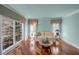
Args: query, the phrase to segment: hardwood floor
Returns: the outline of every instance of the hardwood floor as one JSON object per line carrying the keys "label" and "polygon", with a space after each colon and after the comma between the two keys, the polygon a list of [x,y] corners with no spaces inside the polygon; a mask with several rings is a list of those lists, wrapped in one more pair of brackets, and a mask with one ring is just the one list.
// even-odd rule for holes
{"label": "hardwood floor", "polygon": [[62,50],[65,54],[70,55],[79,55],[79,49],[78,49],[75,47],[71,45],[70,45],[62,40]]}
{"label": "hardwood floor", "polygon": [[30,40],[29,39],[26,41],[22,41],[19,46],[18,46],[13,50],[6,54],[9,55],[79,55],[79,49],[76,48],[71,45],[70,45],[62,40],[60,40],[60,44],[56,45],[55,44],[54,42],[52,45],[51,45],[47,47],[42,46],[38,41],[36,41],[33,49],[31,49],[29,48],[33,46],[31,45],[30,47]]}
{"label": "hardwood floor", "polygon": [[44,48],[37,42],[36,45],[38,46],[35,46],[36,52],[35,50],[37,56],[38,55],[79,55],[79,49],[76,48],[71,45],[70,45],[62,40],[60,40],[60,45],[56,46],[53,44],[51,46]]}

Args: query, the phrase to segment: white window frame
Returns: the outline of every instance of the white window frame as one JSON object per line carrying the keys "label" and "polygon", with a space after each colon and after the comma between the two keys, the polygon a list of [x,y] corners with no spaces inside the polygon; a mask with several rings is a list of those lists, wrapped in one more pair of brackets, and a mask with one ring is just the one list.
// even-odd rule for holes
{"label": "white window frame", "polygon": [[[0,31],[1,35],[0,33],[0,38],[1,42],[0,40],[1,46],[0,47],[1,47],[0,51],[1,49],[0,53],[2,54],[6,54],[12,49],[16,47],[22,40],[24,36],[23,33],[24,28],[23,25],[24,26],[21,22],[22,25],[22,37],[20,41],[16,42],[15,35],[15,23],[17,20],[12,19],[8,17],[1,15],[0,16],[0,28],[1,26]],[[7,21],[8,19],[13,21],[13,44],[5,49],[3,49],[3,39],[2,30],[2,26],[3,20],[5,17]]]}

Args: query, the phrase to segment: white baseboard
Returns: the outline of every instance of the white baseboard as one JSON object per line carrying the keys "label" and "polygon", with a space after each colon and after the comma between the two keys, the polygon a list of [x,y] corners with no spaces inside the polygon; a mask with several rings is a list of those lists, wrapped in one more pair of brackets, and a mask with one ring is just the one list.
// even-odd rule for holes
{"label": "white baseboard", "polygon": [[63,39],[64,41],[73,46],[78,49],[79,49],[79,46],[69,41],[70,40]]}

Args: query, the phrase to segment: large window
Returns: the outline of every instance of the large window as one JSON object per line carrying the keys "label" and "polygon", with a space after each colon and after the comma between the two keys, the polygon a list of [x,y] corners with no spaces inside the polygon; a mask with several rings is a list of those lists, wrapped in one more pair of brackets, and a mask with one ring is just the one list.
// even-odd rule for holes
{"label": "large window", "polygon": [[23,30],[24,26],[23,28],[23,23],[17,20],[14,20],[8,17],[2,16],[0,18],[0,52],[3,53],[9,49],[11,48],[9,47],[12,47],[14,45],[23,38],[24,38],[23,34],[24,35],[23,33],[24,29]]}
{"label": "large window", "polygon": [[59,35],[61,31],[61,25],[62,19],[53,19],[55,20],[51,20],[52,26],[52,31],[54,34],[55,35]]}
{"label": "large window", "polygon": [[35,36],[36,32],[36,24],[31,24],[30,27],[30,36],[33,37]]}
{"label": "large window", "polygon": [[35,37],[37,28],[37,20],[30,20],[30,37]]}
{"label": "large window", "polygon": [[57,31],[55,30],[60,30],[60,24],[58,23],[53,23],[53,32]]}
{"label": "large window", "polygon": [[58,23],[53,23],[52,26],[53,30],[52,31],[56,37],[57,33],[60,33],[61,28],[60,30],[60,24]]}
{"label": "large window", "polygon": [[30,29],[30,38],[31,36],[30,48],[32,51],[35,49],[35,37],[37,29],[37,20],[31,20],[30,18],[29,23],[30,27],[29,25]]}
{"label": "large window", "polygon": [[3,41],[3,49],[5,49],[12,45],[13,43],[13,21],[11,19],[7,18],[8,19],[4,18],[3,21],[2,25],[2,29]]}

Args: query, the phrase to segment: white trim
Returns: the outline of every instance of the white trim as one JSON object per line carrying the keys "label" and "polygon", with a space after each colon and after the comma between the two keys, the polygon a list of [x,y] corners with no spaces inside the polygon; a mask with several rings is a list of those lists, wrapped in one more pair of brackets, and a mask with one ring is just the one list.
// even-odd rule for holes
{"label": "white trim", "polygon": [[[19,45],[19,44],[22,40],[22,37],[20,41],[16,42],[15,39],[15,21],[19,22],[19,21],[11,19],[11,18],[1,15],[0,14],[1,19],[0,17],[0,28],[1,26],[0,30],[1,28],[0,32],[1,34],[0,35],[1,45],[1,49],[0,53],[3,55],[4,54],[6,54],[13,49]],[[5,19],[13,21],[13,45],[12,45],[5,49],[3,49],[3,40],[2,27],[2,23],[4,19],[5,21]]]}
{"label": "white trim", "polygon": [[13,20],[13,44],[17,43],[16,42],[15,37],[15,20]]}
{"label": "white trim", "polygon": [[8,53],[10,51],[15,48],[20,44],[22,40],[19,41],[15,44],[14,44],[6,49],[2,51],[2,55],[4,55]]}
{"label": "white trim", "polygon": [[70,40],[63,39],[64,41],[73,46],[78,49],[79,49],[79,46],[69,41]]}
{"label": "white trim", "polygon": [[2,23],[3,17],[4,16],[0,15],[0,37],[1,43],[0,41],[1,45],[1,49],[0,54],[2,54],[3,48],[2,43],[3,45],[2,41],[3,42],[2,38],[3,40],[2,33]]}
{"label": "white trim", "polygon": [[79,9],[76,10],[71,12],[65,15],[64,17],[68,17],[73,15],[77,13],[79,13]]}

